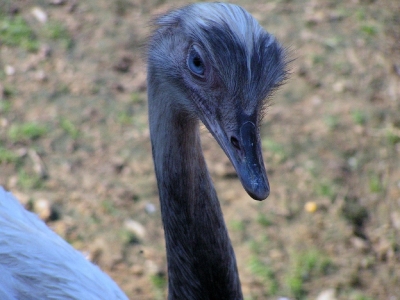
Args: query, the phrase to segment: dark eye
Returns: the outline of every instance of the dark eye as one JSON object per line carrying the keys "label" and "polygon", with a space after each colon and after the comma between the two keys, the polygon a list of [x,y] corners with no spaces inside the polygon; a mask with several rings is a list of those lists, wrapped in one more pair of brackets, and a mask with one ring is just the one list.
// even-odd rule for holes
{"label": "dark eye", "polygon": [[204,71],[205,69],[203,61],[199,53],[193,47],[190,51],[188,56],[187,63],[187,64],[189,68],[194,74],[198,76],[202,76],[204,75]]}

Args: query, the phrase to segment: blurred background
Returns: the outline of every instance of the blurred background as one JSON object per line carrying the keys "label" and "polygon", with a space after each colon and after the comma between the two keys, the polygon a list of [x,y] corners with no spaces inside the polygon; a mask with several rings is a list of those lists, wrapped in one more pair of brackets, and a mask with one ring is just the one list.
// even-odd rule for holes
{"label": "blurred background", "polygon": [[[271,196],[263,202],[254,201],[244,192],[229,161],[208,132],[202,129],[204,150],[236,253],[245,299],[309,299],[400,300],[400,2],[395,0],[372,1],[296,0],[234,1],[247,10],[288,49],[292,60],[290,80],[274,95],[262,128],[262,140],[265,160],[271,186]],[[164,240],[150,146],[147,113],[145,43],[151,29],[149,21],[156,15],[188,3],[184,1],[144,0],[0,0],[0,185],[13,192],[27,208],[36,212],[54,230],[109,274],[132,299],[165,299],[167,278]]]}

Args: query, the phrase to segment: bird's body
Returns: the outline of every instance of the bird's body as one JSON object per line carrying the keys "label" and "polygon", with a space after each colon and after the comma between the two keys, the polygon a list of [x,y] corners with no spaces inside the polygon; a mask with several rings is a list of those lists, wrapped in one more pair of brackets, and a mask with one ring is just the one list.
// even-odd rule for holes
{"label": "bird's body", "polygon": [[[199,119],[208,128],[232,162],[245,189],[254,199],[263,200],[269,195],[269,186],[261,151],[259,128],[267,98],[285,77],[285,58],[283,49],[273,36],[264,31],[251,15],[238,6],[220,3],[198,3],[170,12],[154,21],[156,28],[149,41],[148,54],[148,89],[150,134],[166,241],[169,284],[169,299],[243,299],[233,248],[226,228],[218,199],[202,153],[199,131]],[[66,243],[29,212],[24,211],[11,195],[0,189],[0,299],[20,299],[34,288],[46,294],[47,289],[67,290],[63,298],[82,299],[92,299],[80,296],[89,288],[100,291],[97,286],[104,288],[109,278]],[[95,299],[124,299],[124,295],[119,291],[114,283],[110,284],[109,292],[115,295],[108,297],[103,292]],[[47,299],[38,294],[37,299]],[[55,294],[54,299],[64,299],[60,297]],[[75,275],[77,280],[68,280]]]}
{"label": "bird's body", "polygon": [[24,209],[12,194],[0,187],[0,300],[21,299],[128,299],[111,278],[97,267],[50,229],[34,214]]}

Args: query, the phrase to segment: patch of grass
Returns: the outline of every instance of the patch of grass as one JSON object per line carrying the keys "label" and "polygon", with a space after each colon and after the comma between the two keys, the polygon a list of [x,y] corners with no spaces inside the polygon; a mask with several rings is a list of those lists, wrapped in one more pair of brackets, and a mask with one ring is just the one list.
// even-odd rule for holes
{"label": "patch of grass", "polygon": [[41,177],[39,175],[35,174],[28,174],[25,170],[21,169],[18,172],[18,184],[24,189],[38,189],[42,187],[43,185],[43,181]]}
{"label": "patch of grass", "polygon": [[18,154],[17,156],[14,152],[0,146],[0,164],[5,163],[16,163],[19,159]]}
{"label": "patch of grass", "polygon": [[285,161],[288,157],[288,155],[285,150],[285,147],[281,144],[278,143],[271,139],[266,138],[262,140],[262,147],[268,152],[272,154],[272,158],[277,162],[275,163],[281,163]]}
{"label": "patch of grass", "polygon": [[115,215],[119,212],[118,211],[114,204],[111,200],[105,200],[101,202],[101,206],[105,213],[112,214],[110,215]]}
{"label": "patch of grass", "polygon": [[120,124],[125,125],[132,124],[133,120],[133,118],[132,114],[126,111],[121,111],[123,112],[118,113],[117,119]]}
{"label": "patch of grass", "polygon": [[16,47],[20,47],[28,51],[33,52],[37,51],[39,48],[39,42],[36,36],[33,31],[24,19],[20,16],[13,16],[15,17],[6,16],[0,13],[0,45],[3,45]]}
{"label": "patch of grass", "polygon": [[325,61],[326,60],[324,56],[320,54],[313,54],[311,58],[312,60],[313,65],[318,65],[324,63]]}
{"label": "patch of grass", "polygon": [[371,174],[369,178],[369,188],[372,193],[379,193],[383,191],[384,189],[383,184],[380,177],[376,174]]}
{"label": "patch of grass", "polygon": [[365,9],[361,7],[356,10],[355,14],[354,14],[358,21],[364,21],[366,18],[366,14]]}
{"label": "patch of grass", "polygon": [[229,224],[231,229],[235,231],[244,231],[245,229],[245,225],[243,221],[239,220],[231,220]]}
{"label": "patch of grass", "polygon": [[378,32],[378,28],[374,25],[371,25],[365,24],[360,27],[360,31],[365,35],[369,37],[375,36]]}
{"label": "patch of grass", "polygon": [[352,111],[351,115],[354,122],[355,123],[358,125],[364,125],[366,122],[366,116],[364,112],[359,110],[355,110],[353,111]]}
{"label": "patch of grass", "polygon": [[11,109],[11,101],[5,100],[6,99],[1,99],[0,102],[0,112],[6,113],[10,111]]}
{"label": "patch of grass", "polygon": [[167,285],[167,281],[166,276],[162,273],[158,273],[156,274],[151,276],[150,279],[153,286],[156,292],[156,299],[162,299],[164,298],[163,293],[166,288]]}
{"label": "patch of grass", "polygon": [[133,104],[140,104],[144,103],[144,99],[141,93],[134,92],[133,94],[132,92],[130,99]]}
{"label": "patch of grass", "polygon": [[329,198],[329,199],[333,200],[336,194],[334,186],[335,186],[334,183],[327,181],[322,181],[318,183],[316,187],[316,191],[318,195]]}
{"label": "patch of grass", "polygon": [[390,145],[397,145],[395,144],[400,143],[400,134],[396,134],[394,131],[390,130],[388,130],[386,134],[387,139]]}
{"label": "patch of grass", "polygon": [[306,291],[304,287],[305,282],[309,281],[313,278],[328,274],[327,273],[332,264],[331,260],[325,255],[316,249],[312,249],[312,250],[300,253],[296,253],[292,258],[292,267],[285,278],[285,282],[287,287],[294,298],[298,299],[302,299],[306,296]]}
{"label": "patch of grass", "polygon": [[59,123],[61,128],[73,139],[77,139],[79,137],[80,133],[76,126],[68,119],[66,118],[61,118]]}
{"label": "patch of grass", "polygon": [[332,115],[328,115],[324,117],[324,123],[328,126],[330,130],[333,130],[337,128],[339,124],[339,118],[336,116]]}
{"label": "patch of grass", "polygon": [[279,285],[274,272],[271,267],[257,257],[256,256],[252,256],[249,261],[248,263],[248,267],[252,273],[260,279],[265,285],[265,286],[268,290],[268,294],[271,295],[275,295],[278,293],[279,289]]}
{"label": "patch of grass", "polygon": [[352,293],[349,298],[349,300],[375,300],[374,298],[367,296],[357,291],[357,292]]}
{"label": "patch of grass", "polygon": [[260,212],[259,214],[258,212],[257,218],[257,222],[261,225],[265,227],[271,226],[273,223],[265,214]]}
{"label": "patch of grass", "polygon": [[43,29],[43,33],[46,38],[52,40],[60,42],[65,49],[70,49],[73,45],[73,41],[68,31],[65,26],[61,22],[53,21],[52,22],[48,22]]}
{"label": "patch of grass", "polygon": [[28,123],[16,124],[12,125],[9,129],[8,131],[8,135],[10,139],[14,142],[20,142],[32,140],[35,140],[43,136],[48,132],[48,128],[45,126],[41,124],[39,124],[35,122],[26,122]]}
{"label": "patch of grass", "polygon": [[125,245],[130,244],[137,244],[141,241],[140,240],[137,235],[133,232],[129,230],[123,229],[119,231],[119,235],[121,239]]}

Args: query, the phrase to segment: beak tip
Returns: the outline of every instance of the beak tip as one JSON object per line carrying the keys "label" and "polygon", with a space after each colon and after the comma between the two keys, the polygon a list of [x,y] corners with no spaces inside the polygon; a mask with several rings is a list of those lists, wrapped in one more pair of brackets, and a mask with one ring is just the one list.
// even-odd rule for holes
{"label": "beak tip", "polygon": [[269,187],[265,187],[264,189],[251,190],[247,190],[247,192],[250,196],[251,197],[256,200],[260,201],[264,200],[269,196],[270,192],[270,191]]}

